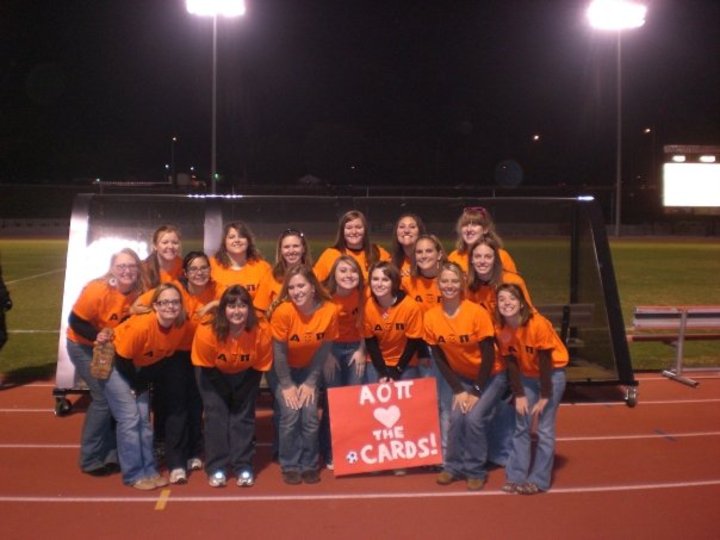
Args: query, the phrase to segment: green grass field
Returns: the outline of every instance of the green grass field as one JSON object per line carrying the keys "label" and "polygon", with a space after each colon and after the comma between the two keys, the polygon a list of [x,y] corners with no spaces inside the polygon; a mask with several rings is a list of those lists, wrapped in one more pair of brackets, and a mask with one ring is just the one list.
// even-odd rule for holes
{"label": "green grass field", "polygon": [[[4,277],[16,306],[6,315],[11,338],[0,354],[0,373],[19,380],[53,377],[55,370],[67,244],[65,240],[0,240],[0,254]],[[720,273],[720,243],[684,240],[663,241],[651,239],[646,241],[623,240],[611,242],[612,253],[626,327],[631,323],[633,306],[643,304],[695,304],[720,303],[717,284]],[[660,343],[630,344],[633,367],[637,370],[660,370],[670,366],[675,350]],[[538,246],[508,241],[508,247],[525,275],[536,302],[541,304],[543,293],[534,282],[531,260],[536,263],[542,257],[533,251]],[[691,342],[686,345],[687,365],[720,365],[717,342]],[[264,254],[272,259],[272,246],[261,246]],[[552,284],[543,284],[546,292],[552,289]],[[321,248],[313,246],[314,253],[319,254]]]}

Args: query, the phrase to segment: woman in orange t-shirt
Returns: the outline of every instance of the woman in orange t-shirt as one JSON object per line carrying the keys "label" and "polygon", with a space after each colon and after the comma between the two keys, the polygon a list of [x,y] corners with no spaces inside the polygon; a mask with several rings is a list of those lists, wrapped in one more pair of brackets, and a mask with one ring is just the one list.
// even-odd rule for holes
{"label": "woman in orange t-shirt", "polygon": [[222,242],[219,249],[211,260],[211,274],[214,280],[226,287],[238,284],[243,285],[254,299],[259,285],[265,275],[271,272],[271,267],[262,257],[255,243],[253,234],[245,223],[237,221],[225,225],[223,229]]}
{"label": "woman in orange t-shirt", "polygon": [[90,370],[94,342],[103,343],[112,339],[112,330],[129,315],[130,307],[142,291],[142,282],[140,272],[141,260],[134,251],[126,248],[112,256],[109,269],[105,276],[91,281],[84,287],[69,316],[67,335],[67,349],[69,357],[79,375],[87,384],[91,398],[83,423],[79,464],[82,471],[93,476],[104,476],[119,471],[114,427],[112,423],[112,416],[100,382],[91,375]]}
{"label": "woman in orange t-shirt", "polygon": [[173,281],[182,276],[181,236],[179,229],[172,225],[163,225],[154,232],[152,239],[152,249],[150,254],[143,262],[142,267],[145,289],[155,288],[161,283]]}
{"label": "woman in orange t-shirt", "polygon": [[227,474],[235,474],[238,487],[249,487],[255,484],[255,475],[253,471],[255,423],[255,404],[259,389],[262,374],[270,369],[272,362],[270,329],[267,323],[258,321],[249,293],[241,285],[235,285],[226,290],[221,297],[218,309],[213,319],[199,326],[194,337],[192,349],[192,360],[205,411],[205,444],[206,470],[211,487],[222,487],[227,483]]}
{"label": "woman in orange t-shirt", "polygon": [[277,243],[274,265],[271,272],[266,274],[259,283],[258,289],[253,301],[253,305],[258,312],[263,315],[268,311],[280,292],[286,272],[291,267],[301,264],[312,267],[312,258],[309,245],[302,232],[296,229],[288,228],[280,234]]}
{"label": "woman in orange t-shirt", "polygon": [[273,338],[273,369],[270,375],[275,378],[275,396],[280,408],[279,435],[279,459],[284,482],[288,484],[298,484],[302,482],[313,484],[320,481],[319,466],[318,433],[319,426],[317,390],[322,371],[333,343],[339,335],[337,309],[311,269],[302,265],[288,269],[277,304],[269,314]]}
{"label": "woman in orange t-shirt", "polygon": [[420,374],[417,365],[417,354],[423,346],[422,335],[422,311],[417,303],[402,290],[399,271],[391,262],[381,261],[372,266],[370,270],[370,282],[371,296],[365,304],[363,325],[366,349],[372,361],[367,368],[367,381],[372,382],[417,378]]}
{"label": "woman in orange t-shirt", "polygon": [[415,243],[420,235],[426,233],[426,229],[420,217],[413,213],[405,213],[400,216],[395,225],[392,241],[391,260],[395,266],[399,269],[402,279],[411,274],[411,264]]}
{"label": "woman in orange t-shirt", "polygon": [[[569,360],[568,352],[549,320],[533,310],[519,286],[512,284],[503,284],[498,289],[498,317],[497,338],[501,354],[507,362],[510,381],[515,396],[516,426],[512,441],[512,447],[506,468],[507,483],[501,488],[508,493],[533,494],[550,489],[554,458],[556,415],[566,384],[565,368]],[[531,433],[533,421],[537,421],[537,445],[533,454],[531,442]]]}
{"label": "woman in orange t-shirt", "polygon": [[186,414],[185,371],[174,356],[193,329],[186,319],[179,288],[171,283],[165,283],[156,288],[153,299],[153,312],[129,318],[115,329],[114,342],[116,353],[114,367],[104,386],[104,393],[117,424],[116,433],[121,470],[124,483],[140,490],[149,490],[167,485],[168,479],[159,476],[153,454],[153,434],[150,422],[148,388],[150,383],[164,386],[163,391],[167,393],[167,402],[165,433],[165,460],[170,470],[184,466],[184,437]]}
{"label": "woman in orange t-shirt", "polygon": [[497,244],[499,256],[505,270],[517,273],[515,262],[507,251],[502,248],[502,241],[496,231],[493,219],[489,212],[484,207],[469,207],[464,209],[457,221],[456,226],[457,239],[456,248],[448,255],[448,260],[456,263],[468,274],[470,264],[468,258],[469,248],[482,238],[487,237]]}
{"label": "woman in orange t-shirt", "polygon": [[361,211],[352,210],[347,212],[340,218],[335,242],[331,247],[324,250],[315,264],[313,270],[319,281],[324,282],[329,276],[334,262],[341,254],[349,255],[356,259],[363,273],[363,278],[367,280],[369,267],[376,261],[385,260],[390,260],[390,254],[381,246],[371,243],[369,236],[369,229],[367,219]]}
{"label": "woman in orange t-shirt", "polygon": [[[337,309],[339,331],[338,338],[334,341],[323,371],[323,379],[325,389],[343,386],[363,384],[366,362],[365,346],[362,337],[362,314],[365,295],[362,273],[355,259],[343,254],[334,263],[330,276],[323,285],[330,295]],[[328,469],[333,468],[329,412],[327,392],[323,392],[321,405],[323,410],[320,426],[320,452]]]}
{"label": "woman in orange t-shirt", "polygon": [[443,302],[424,314],[424,337],[431,347],[439,369],[451,388],[454,394],[443,470],[437,478],[437,484],[446,485],[465,477],[469,491],[482,489],[487,477],[488,431],[494,408],[507,388],[507,382],[504,364],[495,356],[494,343],[494,330],[491,317],[484,308],[464,298],[465,282],[463,272],[457,264],[450,262],[442,264],[438,280]]}

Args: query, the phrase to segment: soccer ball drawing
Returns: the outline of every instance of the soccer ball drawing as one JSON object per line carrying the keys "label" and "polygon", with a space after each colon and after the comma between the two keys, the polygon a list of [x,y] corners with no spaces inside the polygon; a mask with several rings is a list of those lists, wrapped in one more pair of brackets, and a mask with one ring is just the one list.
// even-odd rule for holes
{"label": "soccer ball drawing", "polygon": [[358,462],[359,458],[358,454],[354,451],[351,451],[347,453],[346,457],[346,461],[350,464],[354,464]]}

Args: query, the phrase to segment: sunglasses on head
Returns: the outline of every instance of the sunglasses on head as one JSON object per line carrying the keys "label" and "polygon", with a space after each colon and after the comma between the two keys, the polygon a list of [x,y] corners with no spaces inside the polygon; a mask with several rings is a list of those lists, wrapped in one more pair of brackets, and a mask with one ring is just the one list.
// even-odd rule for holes
{"label": "sunglasses on head", "polygon": [[476,206],[472,207],[466,207],[463,209],[463,213],[475,213],[479,214],[484,217],[487,217],[489,213],[488,212],[484,207],[479,206]]}

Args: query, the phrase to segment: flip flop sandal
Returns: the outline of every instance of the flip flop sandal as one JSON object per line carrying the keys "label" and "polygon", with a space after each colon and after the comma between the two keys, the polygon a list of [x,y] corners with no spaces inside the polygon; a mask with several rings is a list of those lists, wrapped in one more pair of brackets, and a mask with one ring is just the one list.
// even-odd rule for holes
{"label": "flip flop sandal", "polygon": [[517,486],[517,492],[524,495],[532,495],[540,493],[541,491],[537,485],[533,483],[528,482],[521,485]]}
{"label": "flip flop sandal", "polygon": [[518,491],[519,485],[515,483],[511,482],[507,482],[502,486],[501,491],[511,494],[518,493]]}

